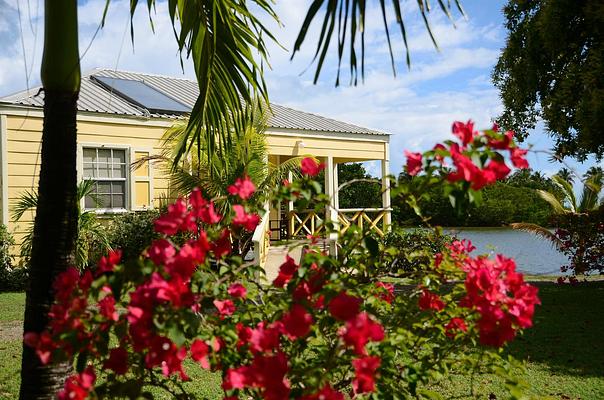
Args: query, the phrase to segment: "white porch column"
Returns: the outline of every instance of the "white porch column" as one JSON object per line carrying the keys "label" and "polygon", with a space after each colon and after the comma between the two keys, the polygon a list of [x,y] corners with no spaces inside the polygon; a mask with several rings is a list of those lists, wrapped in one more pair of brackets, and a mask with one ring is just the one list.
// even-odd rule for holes
{"label": "white porch column", "polygon": [[338,189],[339,185],[338,176],[338,164],[334,162],[333,165],[333,174],[334,206],[337,212],[339,209],[339,193]]}
{"label": "white porch column", "polygon": [[[292,200],[287,202],[287,214],[286,216],[288,225],[288,240],[291,239],[291,236],[293,233],[294,228],[293,223],[292,213],[294,210],[294,201]],[[288,174],[288,178],[287,178],[290,183],[293,182],[293,172],[289,170]]]}
{"label": "white porch column", "polygon": [[334,179],[334,170],[337,176],[337,172],[332,156],[326,156],[325,181],[325,193],[329,196],[330,200],[329,204],[326,208],[325,217],[325,222],[333,222],[335,225],[335,232],[330,233],[326,239],[328,240],[329,250],[330,254],[335,255],[336,251],[337,232],[338,218],[336,208],[336,193],[334,187],[334,182],[337,182],[337,178]]}
{"label": "white porch column", "polygon": [[387,210],[384,218],[384,222],[385,230],[388,230],[392,222],[391,218],[391,210],[390,212],[391,205],[390,184],[390,180],[388,176],[390,174],[389,165],[389,143],[387,142],[383,145],[385,146],[384,153],[384,159],[381,160],[382,174],[382,198],[383,208]]}

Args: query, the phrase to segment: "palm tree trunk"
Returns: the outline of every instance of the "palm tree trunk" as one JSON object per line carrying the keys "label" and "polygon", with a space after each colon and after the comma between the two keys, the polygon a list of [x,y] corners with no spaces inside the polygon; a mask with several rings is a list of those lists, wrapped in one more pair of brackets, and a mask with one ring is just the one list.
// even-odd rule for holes
{"label": "palm tree trunk", "polygon": [[[45,40],[41,74],[44,91],[44,123],[42,139],[42,158],[34,232],[30,266],[30,283],[27,291],[24,324],[24,332],[42,332],[48,324],[48,312],[54,300],[52,284],[57,274],[74,264],[74,252],[77,229],[76,119],[80,77],[77,24],[77,0],[45,0]],[[72,368],[70,363],[42,365],[32,348],[24,345],[22,358],[20,399],[52,399],[63,385],[65,378]]]}

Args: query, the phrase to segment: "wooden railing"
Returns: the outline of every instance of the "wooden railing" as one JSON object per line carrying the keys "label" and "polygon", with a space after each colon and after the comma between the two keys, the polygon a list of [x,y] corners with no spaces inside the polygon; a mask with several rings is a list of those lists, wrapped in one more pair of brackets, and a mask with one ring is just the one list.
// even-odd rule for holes
{"label": "wooden railing", "polygon": [[346,232],[351,226],[356,225],[362,230],[368,230],[377,233],[380,237],[384,236],[388,229],[385,217],[392,210],[381,208],[359,208],[355,209],[340,209],[338,213],[338,218],[340,226],[340,233]]}
{"label": "wooden railing", "polygon": [[270,214],[269,207],[267,204],[265,208],[265,213],[260,223],[256,228],[252,237],[253,246],[254,250],[254,260],[260,267],[264,267],[268,255],[268,251],[270,246],[270,231],[269,226]]}
{"label": "wooden railing", "polygon": [[[392,210],[381,208],[359,208],[355,209],[340,209],[338,213],[338,220],[340,227],[339,232],[344,233],[353,225],[357,226],[362,230],[369,230],[374,232],[383,237],[387,231],[386,220],[385,216]],[[319,215],[315,210],[305,210],[303,211],[292,211],[289,215],[289,233],[290,237],[304,237],[308,235],[317,236],[323,235],[325,231],[323,224],[324,220],[323,215]]]}
{"label": "wooden railing", "polygon": [[289,215],[289,237],[305,237],[309,235],[315,236],[325,232],[323,224],[324,220],[323,216],[318,213],[314,210],[305,210],[301,211],[291,211]]}

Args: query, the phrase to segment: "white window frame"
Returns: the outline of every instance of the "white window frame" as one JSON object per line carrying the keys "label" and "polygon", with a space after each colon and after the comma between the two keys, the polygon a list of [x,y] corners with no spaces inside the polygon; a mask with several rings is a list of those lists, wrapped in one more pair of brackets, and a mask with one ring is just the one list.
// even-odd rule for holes
{"label": "white window frame", "polygon": [[78,182],[80,182],[84,179],[83,174],[83,149],[88,148],[105,149],[124,150],[125,154],[125,162],[126,166],[125,171],[126,178],[125,191],[125,208],[85,208],[85,200],[84,198],[80,200],[80,205],[82,209],[100,214],[118,214],[128,212],[131,208],[134,186],[130,169],[132,156],[132,146],[121,144],[93,143],[87,142],[85,143],[78,143],[77,154],[77,174]]}

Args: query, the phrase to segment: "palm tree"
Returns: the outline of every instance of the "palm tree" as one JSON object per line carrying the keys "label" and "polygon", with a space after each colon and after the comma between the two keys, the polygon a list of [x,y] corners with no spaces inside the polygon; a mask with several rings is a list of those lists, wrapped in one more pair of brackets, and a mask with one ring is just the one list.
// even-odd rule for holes
{"label": "palm tree", "polygon": [[[77,6],[77,0],[45,0],[45,31],[41,78],[44,94],[44,125],[42,137],[42,158],[31,254],[31,283],[27,291],[23,330],[40,334],[48,323],[48,311],[53,301],[52,283],[55,276],[73,263],[77,230],[76,126],[77,104],[81,79],[79,60]],[[183,135],[189,140],[182,140],[175,159],[179,160],[191,151],[193,145],[204,135],[209,160],[215,149],[229,147],[232,132],[241,132],[244,120],[243,104],[259,96],[268,104],[268,97],[262,73],[268,54],[264,38],[275,39],[260,20],[251,12],[246,0],[176,0],[167,2],[179,51],[192,59],[200,92]],[[294,46],[294,54],[305,40],[309,27],[321,8],[325,8],[325,17],[315,57],[318,61],[315,77],[317,81],[337,22],[339,66],[344,56],[344,47],[349,44],[351,82],[357,83],[357,62],[361,63],[361,77],[364,73],[364,40],[366,8],[366,0],[314,0],[311,5]],[[54,397],[71,367],[69,363],[58,365],[42,365],[32,348],[23,346],[20,399],[45,399]],[[278,21],[270,0],[253,0],[255,9]],[[407,41],[399,0],[394,0],[392,8],[405,45]],[[431,8],[429,0],[418,0],[418,7],[433,40],[426,17]],[[381,1],[383,19],[393,67],[394,59],[390,41],[385,2]],[[450,17],[451,3],[437,0],[441,10]],[[145,2],[151,17],[156,7],[155,0]],[[130,10],[132,19],[140,1],[132,0]],[[361,51],[358,57],[356,48],[358,33],[361,39]],[[107,0],[102,22],[111,3]],[[411,63],[407,46],[407,64]],[[462,14],[459,0],[454,0]]]}
{"label": "palm tree", "polygon": [[[81,200],[89,196],[98,204],[98,200],[93,193],[95,181],[86,180],[77,185],[77,191],[78,208],[77,229],[77,236],[75,254],[75,264],[78,268],[82,269],[89,266],[91,252],[99,252],[103,254],[111,249],[106,229],[98,219],[96,213],[92,211],[82,210],[80,206]],[[35,210],[39,201],[37,194],[32,191],[24,191],[12,206],[12,218],[15,222],[19,221],[26,212]],[[31,251],[33,239],[33,224],[28,227],[20,247],[20,256],[27,265],[31,256]]]}
{"label": "palm tree", "polygon": [[[600,195],[604,186],[604,175],[601,170],[594,169],[592,174],[586,174],[587,178],[583,183],[583,187],[580,196],[577,200],[572,183],[568,180],[557,174],[552,177],[553,182],[559,187],[563,195],[561,200],[553,193],[543,190],[537,190],[538,195],[549,204],[555,214],[583,214],[597,209],[603,206],[604,200],[600,200]],[[511,228],[530,232],[543,237],[551,241],[556,247],[560,248],[562,242],[551,232],[548,229],[536,224],[528,223],[512,223]]]}
{"label": "palm tree", "polygon": [[570,170],[566,168],[561,168],[557,173],[556,175],[560,176],[563,179],[568,182],[572,184],[574,183],[574,173]]}

